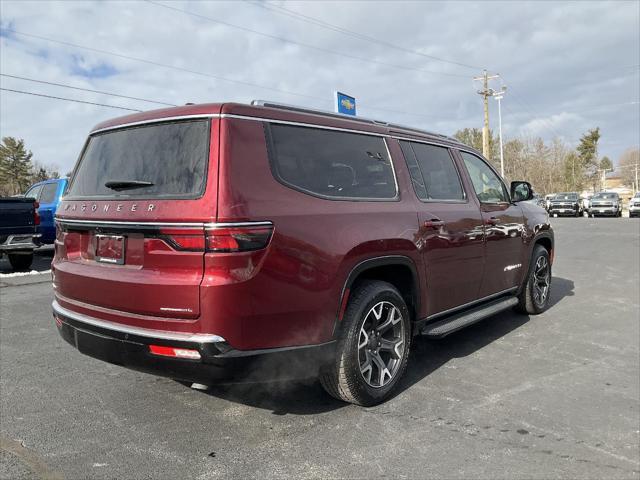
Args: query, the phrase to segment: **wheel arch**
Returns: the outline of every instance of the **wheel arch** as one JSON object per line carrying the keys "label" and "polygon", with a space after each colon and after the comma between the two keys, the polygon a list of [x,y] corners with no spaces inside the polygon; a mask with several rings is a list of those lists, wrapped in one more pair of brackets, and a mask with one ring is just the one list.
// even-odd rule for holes
{"label": "wheel arch", "polygon": [[420,280],[417,268],[413,260],[409,257],[402,255],[390,255],[364,259],[352,268],[342,288],[338,312],[334,326],[334,336],[337,331],[353,288],[362,280],[372,279],[385,281],[395,286],[403,297],[415,321],[420,310]]}

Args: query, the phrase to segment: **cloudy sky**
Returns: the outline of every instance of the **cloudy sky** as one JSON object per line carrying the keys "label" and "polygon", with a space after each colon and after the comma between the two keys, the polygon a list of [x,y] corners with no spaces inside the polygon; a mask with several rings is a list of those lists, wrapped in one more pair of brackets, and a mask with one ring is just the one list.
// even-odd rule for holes
{"label": "cloudy sky", "polygon": [[[99,121],[129,113],[125,110],[21,94],[9,89],[142,110],[189,102],[236,101],[247,102],[257,98],[332,110],[334,89],[357,96],[359,115],[415,126],[448,134],[465,127],[482,127],[482,102],[472,78],[481,74],[483,68],[499,73],[509,92],[503,101],[503,128],[505,137],[524,135],[561,138],[573,145],[588,128],[601,127],[601,153],[617,161],[623,151],[640,143],[640,1],[599,2],[424,2],[235,1],[231,2],[179,1],[49,1],[1,0],[0,61],[0,135],[22,137],[38,161],[57,165],[63,173],[71,170],[88,131]],[[131,97],[137,100],[20,79],[15,76]],[[497,129],[497,104],[491,99],[492,128]]]}

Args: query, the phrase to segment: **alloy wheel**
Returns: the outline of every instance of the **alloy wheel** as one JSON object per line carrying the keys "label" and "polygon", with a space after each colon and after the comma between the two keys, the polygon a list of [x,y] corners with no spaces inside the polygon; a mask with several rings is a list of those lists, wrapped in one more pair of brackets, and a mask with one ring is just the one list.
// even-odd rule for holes
{"label": "alloy wheel", "polygon": [[389,301],[382,301],[375,304],[366,315],[360,329],[358,343],[358,356],[360,372],[367,385],[376,388],[384,387],[394,378],[401,365],[405,347],[404,339],[405,335],[401,311]]}
{"label": "alloy wheel", "polygon": [[550,273],[549,262],[545,256],[539,256],[536,262],[534,270],[534,299],[537,305],[541,306],[546,303],[549,291],[550,283]]}

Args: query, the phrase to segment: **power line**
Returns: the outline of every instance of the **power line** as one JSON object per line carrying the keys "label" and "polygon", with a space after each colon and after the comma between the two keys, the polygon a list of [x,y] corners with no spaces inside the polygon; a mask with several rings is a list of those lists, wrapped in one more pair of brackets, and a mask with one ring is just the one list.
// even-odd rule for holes
{"label": "power line", "polygon": [[47,98],[68,101],[78,103],[86,104],[111,108],[136,112],[143,112],[140,110],[134,109],[117,106],[106,104],[91,102],[68,98],[48,95],[31,92],[24,91],[4,88],[0,88],[0,90],[5,91]]}
{"label": "power line", "polygon": [[[92,52],[112,56],[150,65],[161,67],[192,74],[245,85],[278,92],[282,93],[321,101],[326,103],[328,99],[324,97],[314,96],[247,82],[226,78],[211,74],[205,73],[161,63],[145,59],[125,55],[118,53],[94,48],[73,43],[9,29],[0,29],[9,32],[22,36],[50,42]],[[387,112],[426,118],[433,119],[432,116],[411,112],[407,112],[381,107],[368,106],[364,103],[363,108],[376,111]]]}
{"label": "power line", "polygon": [[283,37],[262,32],[246,27],[219,20],[203,15],[164,4],[151,0],[143,0],[147,3],[160,7],[212,22],[232,28],[284,42],[326,53],[360,61],[380,65],[397,69],[401,69],[433,74],[462,78],[467,78],[466,75],[434,71],[409,66],[392,64],[373,59],[361,57],[320,47],[305,43],[300,42]]}
{"label": "power line", "polygon": [[273,91],[290,95],[326,101],[327,99],[299,93],[286,90],[275,87],[271,87],[240,80],[227,78],[217,75],[183,68],[150,60],[130,56],[118,53],[63,41],[10,29],[2,29],[4,31],[23,36],[51,42],[84,50],[125,59],[138,62],[193,74],[222,81]]}
{"label": "power line", "polygon": [[157,104],[169,106],[176,106],[178,105],[158,101],[135,97],[128,96],[109,92],[95,90],[58,83],[30,78],[7,74],[0,73],[1,76],[37,83],[61,87],[65,88],[94,93],[111,96],[133,100]]}
{"label": "power line", "polygon": [[482,68],[480,67],[438,57],[398,45],[345,28],[308,15],[303,14],[283,7],[265,2],[251,1],[254,5],[274,12],[283,15],[330,30],[355,38],[366,41],[379,44],[387,47],[433,60],[469,68],[476,70]]}

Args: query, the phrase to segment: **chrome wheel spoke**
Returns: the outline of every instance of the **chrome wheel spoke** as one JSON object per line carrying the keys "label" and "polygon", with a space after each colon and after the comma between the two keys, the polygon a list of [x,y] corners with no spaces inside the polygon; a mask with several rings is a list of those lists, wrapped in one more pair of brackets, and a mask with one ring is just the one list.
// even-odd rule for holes
{"label": "chrome wheel spoke", "polygon": [[364,363],[360,366],[360,369],[361,373],[367,382],[370,384],[373,371],[373,366],[370,353],[368,351],[364,354],[366,355],[366,359]]}
{"label": "chrome wheel spoke", "polygon": [[385,384],[387,378],[391,379],[392,376],[387,366],[383,360],[378,353],[376,353],[371,355],[372,362],[376,365],[377,371],[378,384],[381,386]]}
{"label": "chrome wheel spoke", "polygon": [[380,348],[379,346],[380,351],[387,351],[391,353],[395,359],[400,359],[402,355],[401,348],[404,342],[402,338],[390,340],[384,338],[380,340]]}
{"label": "chrome wheel spoke", "polygon": [[391,327],[397,324],[402,318],[397,308],[393,307],[388,310],[387,317],[385,321],[377,326],[376,331],[381,334],[387,331]]}

